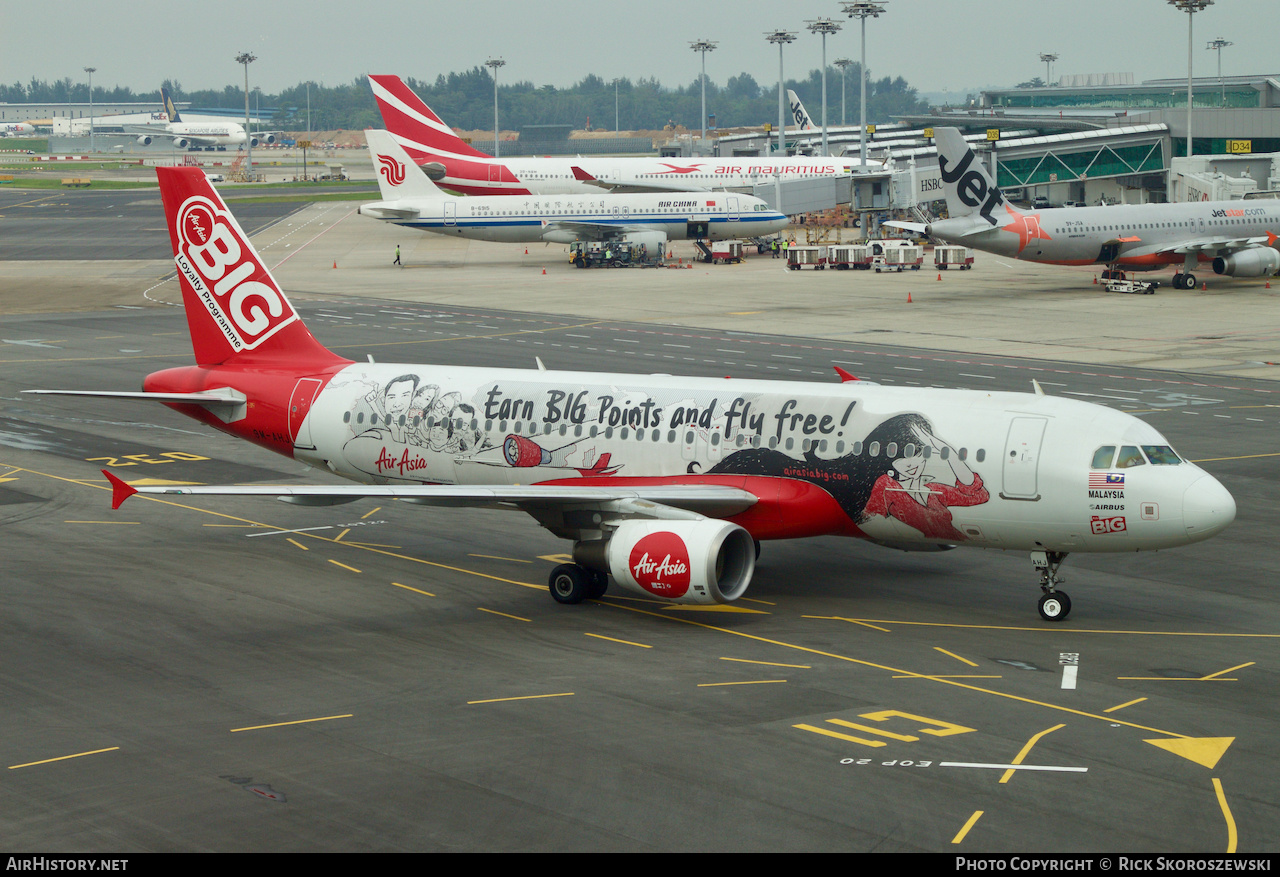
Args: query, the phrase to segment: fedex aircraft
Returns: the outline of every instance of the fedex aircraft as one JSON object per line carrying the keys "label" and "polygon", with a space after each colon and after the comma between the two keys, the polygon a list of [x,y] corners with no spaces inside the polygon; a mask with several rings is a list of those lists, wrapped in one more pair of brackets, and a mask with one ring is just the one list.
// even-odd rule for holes
{"label": "fedex aircraft", "polygon": [[[248,141],[254,146],[274,143],[277,139],[274,133],[254,133],[247,136],[243,125],[229,121],[184,122],[166,88],[162,87],[162,101],[169,122],[163,126],[164,135],[172,137],[173,147],[180,149],[209,146],[224,147],[241,147]],[[141,145],[149,145],[156,137],[154,126],[126,126],[126,130],[139,134],[136,141]]]}
{"label": "fedex aircraft", "polygon": [[33,135],[35,132],[35,127],[25,122],[14,122],[10,123],[0,123],[0,135],[8,137],[10,136],[17,137]]}
{"label": "fedex aircraft", "polygon": [[723,193],[606,194],[550,196],[484,196],[457,198],[440,190],[386,131],[368,130],[366,136],[384,201],[361,205],[360,214],[410,228],[479,240],[517,242],[628,239],[662,249],[668,239],[729,239],[771,234],[785,228],[789,219],[753,196]]}
{"label": "fedex aircraft", "polygon": [[[386,128],[441,187],[460,194],[584,194],[603,187],[617,192],[710,191],[772,182],[849,175],[863,168],[861,159],[821,157],[660,159],[647,157],[557,157],[493,158],[463,142],[397,75],[369,75],[369,80]],[[867,170],[883,171],[882,164],[868,162]]]}
{"label": "fedex aircraft", "polygon": [[1120,276],[1120,270],[1155,270],[1174,264],[1173,288],[1192,289],[1197,283],[1194,271],[1200,262],[1210,263],[1215,274],[1243,277],[1271,276],[1280,272],[1280,251],[1276,246],[1280,220],[1280,201],[1235,201],[1106,206],[1024,211],[1007,202],[989,173],[955,128],[936,128],[935,134],[949,218],[925,224],[891,221],[887,225],[920,232],[941,240],[1028,261],[1069,265],[1104,264],[1108,268],[1103,277]]}
{"label": "fedex aircraft", "polygon": [[844,382],[831,384],[489,367],[356,363],[330,352],[312,336],[215,190],[197,168],[157,168],[196,364],[149,374],[141,392],[33,391],[159,401],[216,429],[349,479],[350,485],[254,486],[130,486],[109,472],[115,508],[135,493],[270,496],[301,505],[330,505],[368,498],[439,507],[473,506],[525,511],[556,536],[572,541],[574,562],[555,567],[548,580],[553,598],[567,604],[602,595],[609,583],[664,602],[706,604],[735,601],[750,585],[760,540],[843,534],[902,550],[936,550],[962,546],[1028,551],[1041,573],[1040,615],[1050,622],[1065,619],[1071,607],[1057,571],[1067,552],[1128,552],[1178,547],[1210,537],[1234,520],[1235,501],[1217,480],[1178,454],[1150,424],[1120,411],[1047,394],[885,387],[840,374]]}

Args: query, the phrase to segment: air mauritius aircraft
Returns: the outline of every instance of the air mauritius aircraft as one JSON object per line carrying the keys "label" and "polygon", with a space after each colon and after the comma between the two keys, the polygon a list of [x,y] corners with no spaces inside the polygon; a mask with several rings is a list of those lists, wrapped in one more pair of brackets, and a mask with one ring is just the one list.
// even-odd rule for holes
{"label": "air mauritius aircraft", "polygon": [[[710,191],[774,182],[847,175],[858,172],[863,166],[860,159],[821,157],[702,159],[662,159],[642,157],[579,157],[496,158],[474,149],[460,138],[396,75],[369,75],[369,80],[386,128],[441,187],[460,194],[581,194],[604,188],[617,192]],[[884,165],[869,162],[866,170],[880,172]]]}
{"label": "air mauritius aircraft", "polygon": [[759,199],[747,195],[698,192],[651,194],[606,194],[552,196],[487,196],[457,198],[440,190],[386,131],[369,129],[366,135],[384,201],[360,206],[360,214],[415,229],[480,240],[518,242],[628,239],[662,250],[668,239],[728,239],[771,234],[785,228],[789,220]]}
{"label": "air mauritius aircraft", "polygon": [[1216,534],[1234,520],[1235,502],[1218,481],[1176,453],[1154,427],[1128,414],[1085,402],[1031,393],[884,387],[839,372],[843,382],[827,384],[489,367],[354,363],[327,350],[313,337],[203,173],[196,168],[157,168],[196,364],[149,374],[141,392],[36,391],[159,401],[212,427],[356,482],[348,485],[238,486],[130,486],[109,472],[115,508],[134,494],[273,496],[299,505],[330,505],[368,498],[440,507],[474,506],[525,511],[555,535],[573,542],[573,562],[554,567],[549,581],[552,597],[564,604],[602,595],[609,583],[667,603],[724,604],[743,596],[752,578],[760,540],[841,534],[904,550],[936,550],[962,546],[1028,551],[1041,573],[1040,615],[1062,621],[1071,609],[1056,573],[1067,552],[1127,552],[1184,546]]}
{"label": "air mauritius aircraft", "polygon": [[1276,248],[1280,219],[1280,201],[1232,201],[1052,209],[1027,212],[1008,203],[985,167],[955,128],[937,128],[935,134],[949,218],[927,224],[893,221],[884,224],[914,230],[945,241],[1028,261],[1069,265],[1102,264],[1109,267],[1104,276],[1120,276],[1120,270],[1157,270],[1168,265],[1181,265],[1173,277],[1173,288],[1190,289],[1196,286],[1195,268],[1199,262],[1211,263],[1215,274],[1242,277],[1270,276],[1280,272],[1280,250]]}

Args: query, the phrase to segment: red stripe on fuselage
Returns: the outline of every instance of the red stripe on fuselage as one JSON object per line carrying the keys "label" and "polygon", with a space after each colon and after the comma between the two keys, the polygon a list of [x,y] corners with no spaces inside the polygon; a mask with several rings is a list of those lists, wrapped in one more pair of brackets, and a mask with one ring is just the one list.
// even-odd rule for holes
{"label": "red stripe on fuselage", "polygon": [[725,519],[744,528],[756,539],[780,539],[830,535],[866,537],[829,493],[812,483],[795,479],[769,476],[715,475],[679,475],[654,477],[587,477],[544,481],[539,485],[594,486],[616,489],[661,485],[713,485],[739,488],[755,495],[759,501],[750,509]]}

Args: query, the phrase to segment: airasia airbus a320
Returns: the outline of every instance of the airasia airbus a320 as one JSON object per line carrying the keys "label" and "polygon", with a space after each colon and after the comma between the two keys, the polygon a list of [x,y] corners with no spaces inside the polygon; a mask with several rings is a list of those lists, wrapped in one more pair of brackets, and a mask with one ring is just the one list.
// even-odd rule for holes
{"label": "airasia airbus a320", "polygon": [[372,497],[431,507],[479,506],[526,511],[553,534],[572,541],[574,562],[557,566],[550,575],[550,593],[564,604],[602,595],[610,583],[661,601],[708,604],[735,601],[750,586],[760,540],[842,534],[903,550],[979,547],[1027,551],[1040,572],[1040,615],[1050,621],[1064,620],[1071,608],[1057,572],[1068,552],[1128,552],[1179,547],[1210,537],[1234,520],[1235,501],[1217,480],[1178,454],[1158,431],[1137,417],[1093,404],[1035,393],[884,387],[845,375],[832,384],[420,364],[354,363],[329,351],[313,337],[202,172],[194,168],[157,168],[196,364],[148,374],[141,392],[32,391],[156,400],[219,430],[350,479],[355,484],[286,486],[130,486],[109,473],[116,507],[134,493],[271,496],[303,505],[328,505]]}

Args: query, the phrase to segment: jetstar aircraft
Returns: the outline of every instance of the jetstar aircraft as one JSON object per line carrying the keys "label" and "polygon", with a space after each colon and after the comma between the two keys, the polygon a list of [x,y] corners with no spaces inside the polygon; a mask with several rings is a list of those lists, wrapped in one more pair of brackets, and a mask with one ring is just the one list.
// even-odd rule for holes
{"label": "jetstar aircraft", "polygon": [[385,130],[368,130],[366,136],[384,200],[359,207],[360,214],[414,229],[481,240],[519,242],[627,239],[650,246],[659,253],[669,239],[729,239],[772,234],[785,228],[789,219],[753,196],[725,193],[606,194],[551,196],[484,196],[457,198],[441,191]]}
{"label": "jetstar aircraft", "polygon": [[557,566],[550,575],[551,594],[564,604],[602,595],[611,577],[619,587],[667,602],[708,604],[731,602],[746,592],[761,540],[827,535],[855,536],[905,551],[969,546],[1027,551],[1041,571],[1040,615],[1061,621],[1071,608],[1056,571],[1068,552],[1127,552],[1177,547],[1208,538],[1234,520],[1235,502],[1219,481],[1177,454],[1150,424],[1118,410],[1043,394],[884,387],[842,373],[838,384],[455,366],[355,363],[331,353],[313,337],[200,169],[156,168],[197,364],[151,373],[140,392],[32,391],[156,400],[217,429],[357,482],[338,486],[130,486],[109,473],[116,508],[133,493],[272,496],[301,505],[331,505],[370,497],[425,506],[479,506],[526,511],[555,535],[572,541],[574,562]]}
{"label": "jetstar aircraft", "polygon": [[941,240],[1028,261],[1068,265],[1101,264],[1109,266],[1103,277],[1123,277],[1121,270],[1156,270],[1171,265],[1180,265],[1171,282],[1175,289],[1195,288],[1197,263],[1211,263],[1215,274],[1243,277],[1271,276],[1280,272],[1280,251],[1276,246],[1280,220],[1280,201],[1233,201],[1107,206],[1025,211],[1008,203],[985,167],[955,128],[936,128],[935,134],[949,218],[925,224],[891,221],[884,224],[919,232]]}
{"label": "jetstar aircraft", "polygon": [[[759,157],[672,159],[632,157],[579,157],[495,158],[475,149],[458,137],[397,75],[370,75],[369,80],[386,128],[440,187],[461,194],[580,194],[604,187],[616,192],[711,191],[773,182],[848,175],[864,169],[859,158],[804,157],[764,158]],[[868,162],[866,172],[883,173],[882,163]]]}

